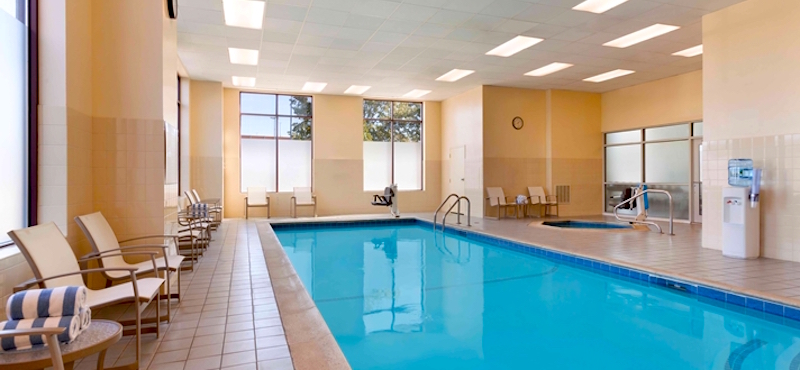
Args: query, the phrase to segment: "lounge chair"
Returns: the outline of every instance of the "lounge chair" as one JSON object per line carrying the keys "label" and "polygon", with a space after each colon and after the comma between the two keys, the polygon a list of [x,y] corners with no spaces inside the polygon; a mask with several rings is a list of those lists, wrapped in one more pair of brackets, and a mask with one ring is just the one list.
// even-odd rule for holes
{"label": "lounge chair", "polygon": [[247,195],[245,198],[245,205],[246,219],[250,218],[249,217],[249,208],[254,207],[267,207],[267,218],[270,218],[270,198],[265,187],[247,187]]}
{"label": "lounge chair", "polygon": [[[508,210],[509,208],[513,210],[516,217],[518,213],[517,211],[518,205],[512,197],[506,197],[502,188],[500,187],[486,187],[487,195],[487,199],[490,207],[498,207],[498,214],[497,219],[501,218],[508,215]],[[484,210],[484,216],[486,213]]]}
{"label": "lounge chair", "polygon": [[[138,276],[150,274],[160,277],[160,272],[164,272],[166,280],[167,319],[171,318],[171,310],[169,302],[173,298],[180,300],[180,268],[185,256],[169,253],[169,246],[161,244],[141,244],[129,246],[121,246],[120,243],[124,243],[141,240],[167,237],[172,238],[177,248],[178,244],[178,235],[150,235],[127,240],[118,241],[114,231],[100,212],[96,212],[91,214],[75,217],[76,222],[86,236],[94,251],[83,257],[90,257],[99,256],[98,263],[101,268],[106,267],[137,268],[135,274]],[[155,269],[149,261],[131,264],[127,262],[120,256],[104,257],[107,255],[121,252],[138,250],[153,251],[157,254]],[[125,281],[129,280],[129,274],[118,271],[108,271],[103,273],[104,277],[111,283],[119,281]],[[177,272],[178,293],[175,295],[171,294],[171,276]]]}
{"label": "lounge chair", "polygon": [[222,220],[222,208],[219,204],[219,199],[209,199],[201,200],[197,193],[194,189],[191,191],[183,191],[189,201],[191,205],[201,203],[208,205],[209,217],[204,221],[210,224],[210,229],[216,229]]}
{"label": "lounge chair", "polygon": [[[104,273],[112,271],[127,272],[131,281],[97,290],[87,288],[87,304],[93,311],[110,305],[133,303],[136,307],[136,318],[133,323],[121,322],[122,325],[135,325],[136,345],[136,361],[131,367],[138,368],[141,353],[142,313],[152,302],[156,301],[156,317],[160,317],[160,306],[158,297],[165,280],[158,278],[137,279],[136,268],[110,267],[81,270],[79,263],[65,237],[53,222],[43,224],[9,232],[8,234],[20,250],[33,271],[34,279],[26,282],[14,290],[23,290],[37,285],[41,288],[65,286],[85,286],[82,275],[93,273]],[[118,252],[119,256],[134,255],[149,255],[155,270],[155,252]],[[84,262],[101,259],[102,257],[90,257],[81,260]],[[155,327],[156,336],[160,336],[160,324]],[[112,253],[103,257],[112,257]]]}
{"label": "lounge chair", "polygon": [[317,214],[316,195],[312,194],[310,187],[295,187],[293,190],[293,195],[291,198],[291,206],[290,211],[291,217],[296,218],[297,216],[297,206],[313,206],[314,213],[313,214],[315,218]]}
{"label": "lounge chair", "polygon": [[552,207],[556,207],[556,217],[560,216],[559,215],[558,201],[557,196],[553,195],[547,196],[543,188],[544,187],[528,187],[529,197],[529,201],[530,205],[538,204],[545,207],[545,216],[552,215],[551,211]]}

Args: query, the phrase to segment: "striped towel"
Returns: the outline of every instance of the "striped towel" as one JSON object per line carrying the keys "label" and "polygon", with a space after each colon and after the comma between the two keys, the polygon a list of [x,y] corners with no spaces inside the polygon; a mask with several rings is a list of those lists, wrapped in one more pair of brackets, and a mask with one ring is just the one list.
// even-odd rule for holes
{"label": "striped towel", "polygon": [[91,309],[87,307],[87,308],[81,310],[79,315],[80,329],[81,332],[87,329],[88,329],[89,326],[91,322]]}
{"label": "striped towel", "polygon": [[[31,319],[11,320],[0,323],[0,327],[4,330],[21,329],[48,327],[62,327],[67,329],[63,333],[58,335],[58,341],[65,343],[71,343],[81,332],[80,324],[81,319],[77,316],[63,316],[61,317],[55,317]],[[46,339],[41,335],[33,335],[29,336],[19,336],[0,339],[0,344],[5,351],[26,349],[35,346],[40,346],[46,344]]]}
{"label": "striped towel", "polygon": [[87,292],[86,287],[70,286],[47,289],[29,290],[16,293],[9,298],[7,302],[6,312],[9,320],[17,320],[43,318],[61,316],[76,316],[80,314],[81,309],[88,309],[87,302]]}

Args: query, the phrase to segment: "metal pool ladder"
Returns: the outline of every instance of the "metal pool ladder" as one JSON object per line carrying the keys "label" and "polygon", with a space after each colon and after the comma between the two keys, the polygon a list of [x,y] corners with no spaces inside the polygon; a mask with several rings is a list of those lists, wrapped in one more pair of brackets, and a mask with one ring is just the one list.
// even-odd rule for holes
{"label": "metal pool ladder", "polygon": [[460,196],[454,193],[447,196],[437,209],[434,214],[433,222],[434,230],[436,230],[437,221],[437,217],[439,212],[447,203],[450,199],[455,198],[456,200],[445,213],[442,219],[442,229],[443,231],[446,223],[446,219],[448,215],[453,209],[453,208],[457,207],[457,224],[461,225],[461,202],[466,200],[467,206],[467,226],[471,228],[471,203],[469,199],[465,196]]}
{"label": "metal pool ladder", "polygon": [[674,208],[672,195],[668,191],[656,189],[647,189],[618,204],[614,208],[614,216],[619,221],[641,224],[652,225],[658,229],[659,233],[663,233],[662,228],[654,222],[648,221],[640,221],[633,218],[632,219],[626,218],[621,218],[618,214],[618,209],[624,205],[632,202],[636,199],[643,196],[648,193],[655,193],[666,194],[669,199],[669,235],[674,235],[673,221],[674,219],[673,214]]}

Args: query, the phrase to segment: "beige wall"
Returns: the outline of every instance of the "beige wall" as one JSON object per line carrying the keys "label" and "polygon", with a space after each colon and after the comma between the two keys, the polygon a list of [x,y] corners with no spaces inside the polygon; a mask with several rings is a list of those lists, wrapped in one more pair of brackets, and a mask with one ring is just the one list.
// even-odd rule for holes
{"label": "beige wall", "polygon": [[610,132],[700,120],[703,120],[703,71],[696,71],[609,92],[602,94],[602,132]]}
{"label": "beige wall", "polygon": [[570,185],[570,201],[566,204],[562,199],[559,211],[561,216],[591,215],[602,213],[603,195],[602,189],[603,175],[602,171],[603,165],[603,137],[601,131],[601,94],[556,90],[548,90],[547,181],[546,188],[549,194],[554,194],[556,185]]}
{"label": "beige wall", "polygon": [[750,0],[703,17],[704,57],[704,146],[707,154],[704,160],[704,206],[703,247],[721,249],[722,206],[721,196],[722,188],[727,186],[727,161],[731,158],[753,158],[756,167],[764,169],[761,208],[761,241],[762,255],[773,258],[800,261],[800,243],[798,238],[797,211],[800,200],[796,191],[800,166],[800,112],[797,108],[800,100],[800,69],[796,66],[800,56],[800,44],[796,35],[800,34],[800,3],[795,1],[773,0]]}
{"label": "beige wall", "polygon": [[452,148],[465,147],[464,194],[472,200],[472,216],[481,216],[483,212],[483,200],[484,196],[483,181],[483,87],[478,87],[445,100],[441,104],[441,152],[442,164],[441,177],[442,181],[441,192],[437,203],[444,199],[447,195],[456,192],[452,182],[461,180],[451,178],[451,164],[450,155]]}
{"label": "beige wall", "polygon": [[[373,192],[363,192],[363,99],[359,97],[317,94],[313,96],[313,156],[314,160],[312,174],[313,190],[318,200],[318,215],[388,213],[387,208],[371,206]],[[440,102],[426,102],[423,109],[424,115],[423,131],[424,143],[425,182],[423,191],[404,191],[399,194],[400,213],[431,212],[439,205],[441,163],[440,156]],[[244,194],[240,192],[239,139],[239,90],[226,88],[224,93],[225,197],[225,217],[244,217]],[[271,193],[271,216],[288,216],[292,193]],[[253,208],[250,213],[254,216],[266,216],[266,210]],[[300,215],[310,215],[311,209],[300,210]]]}
{"label": "beige wall", "polygon": [[191,186],[204,198],[223,198],[223,191],[223,119],[223,90],[221,82],[192,80],[190,86],[190,118],[191,132],[190,136]]}

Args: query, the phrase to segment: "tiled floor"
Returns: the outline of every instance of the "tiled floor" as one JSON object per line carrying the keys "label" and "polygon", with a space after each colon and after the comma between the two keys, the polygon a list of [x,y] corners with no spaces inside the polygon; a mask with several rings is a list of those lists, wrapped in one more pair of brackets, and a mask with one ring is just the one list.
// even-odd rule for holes
{"label": "tiled floor", "polygon": [[[183,274],[184,298],[180,304],[173,303],[173,323],[163,326],[162,337],[157,340],[153,334],[143,336],[142,369],[294,369],[342,368],[342,366],[325,366],[326,361],[338,355],[325,353],[335,343],[312,302],[298,298],[304,291],[281,249],[267,246],[278,242],[263,220],[226,220],[214,235],[214,241],[194,272]],[[723,288],[793,305],[800,306],[800,263],[768,259],[738,260],[723,257],[720,251],[701,248],[701,226],[676,223],[674,236],[644,231],[567,230],[538,225],[537,219],[474,219],[472,230],[629,267]],[[126,337],[108,351],[106,366],[116,366],[131,362],[134,356],[132,338]],[[313,221],[372,219],[385,217],[372,216],[320,217]],[[96,356],[77,363],[76,369],[94,369]],[[101,317],[118,318],[123,311],[119,308],[100,312]],[[430,220],[431,214],[417,214],[409,216]],[[606,220],[602,216],[579,219]],[[268,275],[265,252],[272,271]],[[283,319],[279,316],[276,294]]]}
{"label": "tiled floor", "polygon": [[[153,370],[256,369],[285,370],[293,367],[274,297],[255,223],[242,220],[228,220],[214,234],[214,240],[194,272],[184,272],[182,279],[184,297],[180,304],[173,303],[173,321],[163,325],[161,338],[156,339],[154,334],[143,335],[143,356],[140,368]],[[124,337],[121,341],[108,350],[105,366],[118,366],[132,362],[135,356],[135,345],[132,337]],[[95,355],[76,364],[76,369],[95,369],[97,359]],[[123,307],[101,311],[96,317],[117,318],[122,314]],[[129,309],[124,315],[130,315]]]}

